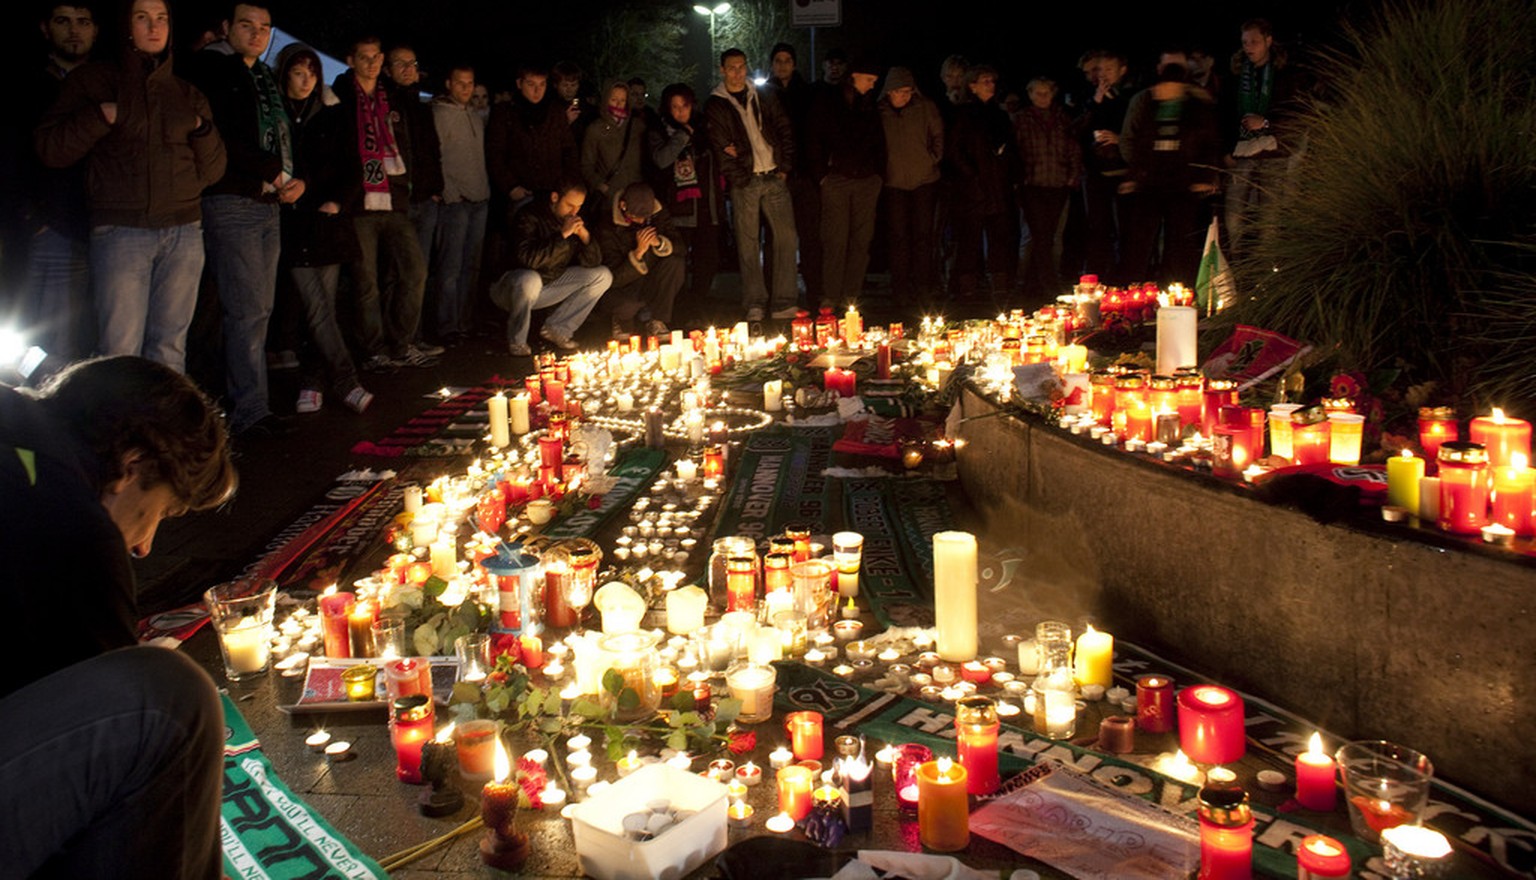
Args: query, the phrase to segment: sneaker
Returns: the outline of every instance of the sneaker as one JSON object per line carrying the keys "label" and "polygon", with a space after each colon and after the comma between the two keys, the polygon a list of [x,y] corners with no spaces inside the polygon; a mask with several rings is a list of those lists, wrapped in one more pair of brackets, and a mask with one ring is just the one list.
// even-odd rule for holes
{"label": "sneaker", "polygon": [[765,316],[764,308],[759,307],[752,307],[747,310],[745,320],[750,323],[754,323],[763,321]]}
{"label": "sneaker", "polygon": [[542,339],[561,351],[572,351],[578,348],[577,343],[569,336],[553,330],[546,325],[540,328],[539,334]]}
{"label": "sneaker", "polygon": [[299,414],[308,414],[318,412],[322,406],[323,397],[321,391],[305,389],[299,392],[298,399],[294,411]]}
{"label": "sneaker", "polygon": [[373,401],[374,396],[360,385],[348,392],[344,400],[347,406],[355,412],[360,414],[366,411]]}
{"label": "sneaker", "polygon": [[772,317],[776,320],[787,320],[794,319],[799,313],[800,309],[794,305],[783,308],[777,309],[772,312]]}
{"label": "sneaker", "polygon": [[516,357],[527,357],[532,355],[531,347],[525,343],[509,343],[508,350],[510,355]]}
{"label": "sneaker", "polygon": [[437,357],[443,354],[446,349],[442,346],[429,343],[425,341],[418,341],[411,346],[422,354],[428,357]]}
{"label": "sneaker", "polygon": [[611,338],[616,340],[627,341],[631,334],[623,322],[616,318],[611,320]]}
{"label": "sneaker", "polygon": [[394,366],[393,362],[388,356],[381,354],[377,354],[369,357],[362,363],[361,367],[364,371],[373,372],[379,372],[390,368]]}
{"label": "sneaker", "polygon": [[645,323],[645,329],[646,335],[660,337],[669,334],[669,327],[662,321],[653,319]]}
{"label": "sneaker", "polygon": [[424,367],[435,363],[435,358],[426,354],[423,350],[413,344],[408,346],[402,354],[391,361],[394,366],[409,367]]}

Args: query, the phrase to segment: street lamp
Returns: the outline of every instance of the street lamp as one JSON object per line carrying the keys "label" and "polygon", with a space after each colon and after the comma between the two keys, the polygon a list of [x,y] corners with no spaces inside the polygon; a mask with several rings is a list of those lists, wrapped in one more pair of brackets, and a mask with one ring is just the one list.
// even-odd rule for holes
{"label": "street lamp", "polygon": [[710,23],[710,55],[712,63],[716,57],[716,17],[726,14],[731,8],[730,2],[721,2],[712,7],[699,4],[693,6],[693,10],[700,15],[708,16]]}

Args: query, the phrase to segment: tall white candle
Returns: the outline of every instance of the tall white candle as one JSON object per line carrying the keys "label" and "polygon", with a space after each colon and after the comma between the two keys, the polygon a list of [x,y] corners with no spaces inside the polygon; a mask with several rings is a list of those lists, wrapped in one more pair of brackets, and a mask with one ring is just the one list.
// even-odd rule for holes
{"label": "tall white candle", "polygon": [[488,402],[489,417],[492,446],[499,448],[507,446],[510,442],[508,418],[508,401],[504,394],[498,393],[490,398]]}
{"label": "tall white candle", "polygon": [[959,531],[942,531],[934,534],[935,616],[938,634],[937,651],[945,661],[960,662],[975,659],[978,649],[977,584],[978,580],[977,545],[975,535]]}
{"label": "tall white candle", "polygon": [[457,574],[457,564],[456,543],[454,535],[446,532],[441,532],[438,537],[430,546],[430,559],[434,575],[445,580],[450,578]]}
{"label": "tall white candle", "polygon": [[517,435],[527,434],[530,429],[529,418],[529,400],[527,394],[520,394],[511,398],[509,402],[509,417],[511,433]]}
{"label": "tall white candle", "polygon": [[1162,375],[1172,375],[1178,367],[1198,365],[1196,324],[1198,313],[1193,306],[1164,306],[1157,311],[1156,332],[1157,351],[1156,364],[1157,372]]}
{"label": "tall white candle", "polygon": [[403,500],[403,509],[405,513],[415,514],[420,510],[423,502],[423,491],[420,485],[413,484],[405,488]]}
{"label": "tall white candle", "polygon": [[783,389],[783,380],[767,380],[763,387],[764,410],[768,412],[777,412],[783,409],[782,399]]}

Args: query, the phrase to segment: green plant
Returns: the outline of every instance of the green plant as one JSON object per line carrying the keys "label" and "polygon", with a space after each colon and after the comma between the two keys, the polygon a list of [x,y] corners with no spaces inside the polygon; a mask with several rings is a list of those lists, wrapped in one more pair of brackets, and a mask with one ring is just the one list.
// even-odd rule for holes
{"label": "green plant", "polygon": [[1293,177],[1285,192],[1273,193],[1257,221],[1258,237],[1234,261],[1245,298],[1218,321],[1215,330],[1236,321],[1264,326],[1313,343],[1341,369],[1367,371],[1399,367],[1405,386],[1431,382],[1466,410],[1536,401],[1536,367],[1529,355],[1531,329],[1536,323],[1536,211],[1536,8],[1524,0],[1459,0],[1455,3],[1412,3],[1392,1],[1366,22],[1345,24],[1345,45],[1323,53],[1316,67],[1321,88],[1305,101]]}

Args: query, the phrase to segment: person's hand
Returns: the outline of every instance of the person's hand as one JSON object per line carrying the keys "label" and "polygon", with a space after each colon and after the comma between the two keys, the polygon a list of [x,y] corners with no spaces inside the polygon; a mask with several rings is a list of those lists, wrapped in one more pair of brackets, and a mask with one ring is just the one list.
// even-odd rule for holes
{"label": "person's hand", "polygon": [[512,188],[509,194],[510,199],[515,202],[521,201],[531,195],[531,191],[527,188],[519,185]]}
{"label": "person's hand", "polygon": [[99,105],[101,114],[105,118],[109,125],[115,125],[117,118],[117,102],[104,102]]}
{"label": "person's hand", "polygon": [[561,234],[563,238],[567,238],[576,233],[576,229],[582,222],[578,214],[562,219],[562,227]]}
{"label": "person's hand", "polygon": [[739,153],[735,145],[733,144],[725,147],[723,151],[726,155],[732,158],[739,158]]}
{"label": "person's hand", "polygon": [[340,213],[340,206],[338,202],[332,201],[328,201],[321,204],[318,209],[318,212],[329,215],[335,215]]}
{"label": "person's hand", "polygon": [[574,101],[567,106],[565,112],[568,124],[574,122],[579,118],[581,111],[578,103]]}
{"label": "person's hand", "polygon": [[777,170],[773,173],[782,181],[787,180],[788,175],[787,171]]}
{"label": "person's hand", "polygon": [[1256,114],[1245,114],[1240,121],[1240,125],[1244,131],[1256,131],[1264,129],[1268,126],[1267,120],[1263,117]]}
{"label": "person's hand", "polygon": [[1119,141],[1118,133],[1111,130],[1095,130],[1094,135],[1095,143],[1102,146],[1111,146],[1118,145]]}
{"label": "person's hand", "polygon": [[293,179],[277,186],[279,202],[283,204],[292,204],[302,197],[306,188],[305,182],[300,179]]}
{"label": "person's hand", "polygon": [[1123,195],[1135,193],[1137,186],[1134,181],[1122,181],[1117,188],[1118,193]]}
{"label": "person's hand", "polygon": [[585,225],[584,220],[578,215],[575,219],[575,223],[573,227],[573,234],[577,236],[584,245],[590,243],[590,234]]}
{"label": "person's hand", "polygon": [[636,260],[641,260],[649,250],[653,248],[660,238],[654,227],[647,226],[642,228],[636,235],[636,246],[633,253]]}

